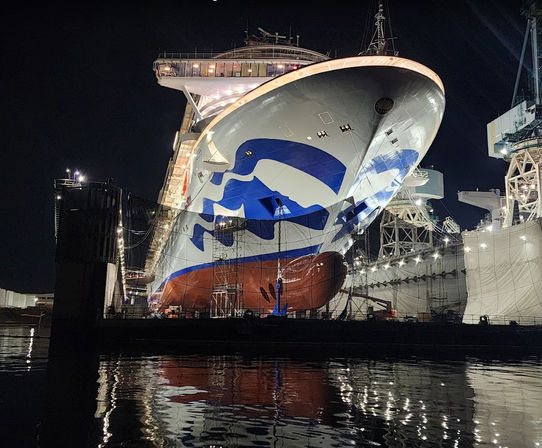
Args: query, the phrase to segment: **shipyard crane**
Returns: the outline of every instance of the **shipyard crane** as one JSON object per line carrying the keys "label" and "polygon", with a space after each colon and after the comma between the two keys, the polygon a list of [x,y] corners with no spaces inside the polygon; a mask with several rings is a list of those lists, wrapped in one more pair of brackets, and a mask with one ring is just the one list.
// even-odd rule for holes
{"label": "shipyard crane", "polygon": [[[502,159],[510,163],[505,179],[505,195],[502,208],[503,218],[503,227],[509,227],[517,223],[522,223],[542,217],[541,177],[542,169],[542,109],[540,87],[540,68],[542,64],[542,56],[540,32],[538,25],[542,16],[542,2],[538,0],[528,0],[523,3],[522,14],[527,20],[525,34],[512,98],[511,109],[491,122],[487,125],[488,151],[490,157]],[[519,101],[517,95],[518,87],[524,63],[525,50],[530,37],[532,66],[530,71],[532,78],[533,91],[530,98]],[[513,219],[515,214],[519,219]]]}
{"label": "shipyard crane", "polygon": [[433,247],[433,231],[435,227],[435,223],[431,216],[432,209],[428,200],[444,198],[443,174],[435,170],[426,168],[424,169],[416,169],[405,181],[403,188],[389,203],[383,212],[380,227],[380,243],[379,258],[399,257],[423,249]]}
{"label": "shipyard crane", "polygon": [[[464,311],[464,323],[475,317],[474,321],[486,322],[490,319],[513,322],[519,318],[532,317],[535,322],[542,312],[540,297],[541,274],[539,241],[540,237],[540,223],[542,216],[541,179],[542,169],[542,107],[540,93],[540,69],[542,58],[539,24],[542,17],[542,0],[528,0],[523,2],[521,13],[526,19],[525,33],[510,110],[487,124],[488,153],[490,157],[502,159],[509,163],[505,179],[505,194],[502,198],[497,189],[489,193],[475,192],[459,193],[459,200],[491,211],[492,222],[473,231],[463,233],[465,268],[468,291],[468,298]],[[523,60],[529,39],[532,53],[532,70],[528,70],[532,90],[526,98],[517,97],[519,81],[524,68]],[[497,229],[495,223],[503,225]]]}

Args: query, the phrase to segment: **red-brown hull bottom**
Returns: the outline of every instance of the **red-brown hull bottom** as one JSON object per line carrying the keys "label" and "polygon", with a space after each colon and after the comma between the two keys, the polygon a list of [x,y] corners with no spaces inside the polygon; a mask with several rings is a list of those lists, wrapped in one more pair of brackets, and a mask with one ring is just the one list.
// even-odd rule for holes
{"label": "red-brown hull bottom", "polygon": [[[181,306],[183,311],[191,311],[210,312],[213,288],[224,283],[231,285],[239,284],[239,288],[242,292],[239,296],[239,308],[265,313],[273,312],[276,302],[277,260],[268,260],[264,261],[254,261],[215,267],[204,268],[182,274],[169,280],[155,296],[159,298],[159,312],[171,306]],[[342,254],[334,252],[326,252],[316,255],[310,255],[292,259],[281,259],[282,291],[280,295],[281,308],[287,304],[288,311],[317,309],[326,304],[340,289],[346,276],[346,268]]]}
{"label": "red-brown hull bottom", "polygon": [[[309,365],[298,365],[289,361],[269,362],[258,360],[245,360],[243,365],[239,366],[235,359],[219,357],[210,359],[203,363],[199,359],[178,361],[174,359],[165,360],[161,364],[162,374],[169,386],[183,390],[187,388],[196,389],[197,393],[182,394],[168,397],[171,402],[182,403],[191,403],[204,401],[227,406],[244,406],[240,410],[246,417],[261,418],[268,412],[272,414],[275,410],[275,406],[280,403],[282,413],[289,416],[315,419],[329,416],[326,410],[334,392],[326,380],[324,370],[314,368]],[[220,382],[217,382],[217,371],[220,371]],[[281,383],[276,383],[279,377]],[[225,389],[224,384],[230,385]]]}

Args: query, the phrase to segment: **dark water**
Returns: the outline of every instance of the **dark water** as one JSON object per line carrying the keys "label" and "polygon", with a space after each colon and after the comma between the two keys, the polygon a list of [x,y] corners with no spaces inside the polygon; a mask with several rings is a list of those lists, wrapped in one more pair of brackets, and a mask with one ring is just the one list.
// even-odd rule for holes
{"label": "dark water", "polygon": [[266,357],[250,355],[208,355],[177,354],[172,350],[98,353],[94,356],[69,356],[47,360],[48,338],[38,338],[27,328],[0,328],[0,447],[42,446],[101,447],[345,447],[350,446],[373,447],[538,447],[542,442],[542,360],[535,358],[505,360],[465,357],[443,360],[415,357],[373,359],[305,356],[287,357]]}

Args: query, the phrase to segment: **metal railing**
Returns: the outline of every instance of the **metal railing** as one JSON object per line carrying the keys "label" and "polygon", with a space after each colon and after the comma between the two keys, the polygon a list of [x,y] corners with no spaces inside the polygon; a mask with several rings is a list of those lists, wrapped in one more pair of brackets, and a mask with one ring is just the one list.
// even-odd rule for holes
{"label": "metal railing", "polygon": [[200,59],[211,59],[215,60],[234,59],[280,59],[302,61],[309,63],[324,61],[329,59],[329,57],[314,51],[289,47],[243,47],[225,52],[160,52],[157,59],[187,59],[191,60]]}

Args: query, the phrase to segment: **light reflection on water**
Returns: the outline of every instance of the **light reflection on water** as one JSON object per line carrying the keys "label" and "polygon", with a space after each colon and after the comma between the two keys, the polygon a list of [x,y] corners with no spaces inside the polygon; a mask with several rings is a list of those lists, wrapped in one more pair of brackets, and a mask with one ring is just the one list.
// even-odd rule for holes
{"label": "light reflection on water", "polygon": [[47,339],[33,337],[29,329],[0,330],[0,422],[16,426],[8,436],[9,446],[47,446],[49,433],[61,434],[75,446],[235,447],[240,446],[281,447],[335,447],[358,446],[407,447],[535,447],[542,442],[542,362],[535,358],[507,361],[462,357],[448,360],[413,357],[397,358],[263,357],[244,355],[193,355],[158,352],[102,353],[93,358],[64,359],[52,362],[46,372]]}
{"label": "light reflection on water", "polygon": [[47,364],[48,344],[48,339],[38,337],[36,329],[25,327],[4,327],[0,326],[0,446],[17,447],[36,446],[37,424],[40,418],[40,396],[45,384],[45,376]]}

